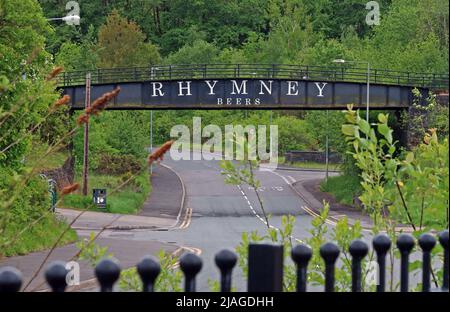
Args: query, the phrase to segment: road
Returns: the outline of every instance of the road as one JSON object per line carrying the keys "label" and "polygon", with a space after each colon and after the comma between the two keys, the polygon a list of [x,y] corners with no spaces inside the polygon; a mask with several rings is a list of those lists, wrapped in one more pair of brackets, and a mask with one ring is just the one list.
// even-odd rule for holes
{"label": "road", "polygon": [[[198,284],[199,290],[208,290],[208,279],[218,279],[219,275],[214,263],[214,254],[225,247],[232,250],[240,243],[243,232],[257,231],[262,235],[266,233],[266,227],[256,195],[254,190],[246,186],[237,186],[225,184],[218,161],[194,160],[187,160],[173,161],[168,154],[163,162],[178,173],[185,185],[186,191],[186,213],[181,218],[180,226],[168,231],[156,231],[138,230],[130,231],[127,239],[147,241],[154,240],[173,243],[179,246],[186,246],[199,253],[204,261],[204,266],[199,275]],[[290,214],[296,217],[296,223],[293,236],[298,239],[305,238],[308,234],[312,217],[300,207],[307,205],[287,184],[302,179],[316,179],[324,174],[323,172],[301,171],[282,171],[270,172],[256,170],[255,175],[261,182],[260,193],[267,213],[271,215],[270,224],[275,227],[281,227],[281,216]],[[238,290],[246,290],[246,284],[242,277],[240,270],[236,270],[234,283]]]}

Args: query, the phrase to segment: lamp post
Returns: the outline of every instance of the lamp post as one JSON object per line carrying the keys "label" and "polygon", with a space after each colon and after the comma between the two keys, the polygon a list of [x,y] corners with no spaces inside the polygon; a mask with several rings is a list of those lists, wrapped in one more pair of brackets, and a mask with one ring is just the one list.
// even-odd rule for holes
{"label": "lamp post", "polygon": [[367,65],[367,78],[366,97],[366,120],[369,124],[369,117],[370,97],[370,63],[365,61],[347,61],[343,59],[336,59],[332,62],[335,63],[341,64],[348,63],[359,64],[363,64]]}

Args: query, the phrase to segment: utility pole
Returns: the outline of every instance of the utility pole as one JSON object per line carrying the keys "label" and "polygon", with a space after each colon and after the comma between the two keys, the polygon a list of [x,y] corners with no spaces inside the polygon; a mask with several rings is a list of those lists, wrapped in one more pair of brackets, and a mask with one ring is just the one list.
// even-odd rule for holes
{"label": "utility pole", "polygon": [[[151,154],[153,149],[153,110],[151,110],[150,113],[150,149],[149,153]],[[152,175],[153,169],[153,164],[150,164],[150,175]]]}
{"label": "utility pole", "polygon": [[[88,139],[89,141],[89,120],[85,123],[84,128],[84,147],[83,170],[83,187],[82,192],[84,196],[87,196],[88,186],[88,154],[89,144]],[[90,103],[91,97],[90,99],[91,83],[91,77],[90,73],[86,73],[86,79],[85,102],[85,107],[86,109],[90,107]]]}
{"label": "utility pole", "polygon": [[327,125],[326,132],[326,152],[325,150],[326,156],[326,181],[328,181],[329,175],[329,125],[329,112],[330,111],[326,110],[326,116],[327,122],[326,120]]}

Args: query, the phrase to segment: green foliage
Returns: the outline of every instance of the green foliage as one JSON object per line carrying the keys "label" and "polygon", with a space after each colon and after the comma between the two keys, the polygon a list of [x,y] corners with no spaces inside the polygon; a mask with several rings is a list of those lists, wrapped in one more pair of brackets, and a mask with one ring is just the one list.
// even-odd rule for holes
{"label": "green foliage", "polygon": [[203,40],[197,40],[192,43],[186,45],[181,48],[176,52],[169,55],[165,60],[165,64],[202,64],[215,63],[219,53],[219,49],[214,45]]}
{"label": "green foliage", "polygon": [[[159,262],[161,267],[161,271],[156,280],[155,285],[155,290],[162,292],[180,292],[181,288],[182,274],[180,270],[176,270],[177,264],[177,258],[170,254],[165,252],[164,250],[160,250],[158,254]],[[136,268],[132,267],[134,268],[127,269],[121,272],[121,276],[119,280],[119,286],[121,290],[126,291],[142,291],[142,283],[137,273]]]}
{"label": "green foliage", "polygon": [[64,222],[57,219],[52,215],[49,215],[39,220],[39,222],[32,224],[34,226],[26,227],[30,223],[24,224],[10,222],[6,227],[5,231],[1,234],[0,245],[0,256],[13,257],[13,256],[24,255],[34,252],[42,251],[52,247],[64,231],[68,230],[62,237],[57,245],[57,247],[63,246],[76,241],[77,237],[75,230],[71,229],[67,230],[67,224]]}
{"label": "green foliage", "polygon": [[98,37],[98,46],[99,60],[98,67],[103,68],[141,66],[146,66],[159,63],[160,59],[158,48],[150,43],[144,42],[145,35],[137,24],[129,21],[125,18],[121,17],[118,11],[113,10],[106,20],[106,24],[100,27]]}
{"label": "green foliage", "polygon": [[0,167],[7,166],[19,170],[22,166],[21,161],[23,156],[29,149],[33,134],[29,131],[33,126],[42,122],[49,106],[57,97],[53,84],[45,79],[51,69],[50,55],[44,49],[45,37],[51,31],[37,2],[33,0],[20,1],[16,0],[9,1],[1,0],[0,5],[0,19],[1,23],[0,42],[0,78],[3,90],[0,94]]}
{"label": "green foliage", "polygon": [[[268,227],[265,235],[260,235],[257,230],[249,233],[243,232],[241,241],[235,249],[238,256],[238,267],[242,270],[244,277],[248,277],[248,249],[250,243],[258,243],[269,240],[273,243],[283,244],[284,258],[290,257],[293,242],[292,233],[295,222],[295,217],[291,216],[282,216],[282,224],[280,228],[274,228]],[[296,284],[296,271],[294,266],[289,263],[285,263],[283,268],[284,274],[283,287],[283,291],[294,291]]]}
{"label": "green foliage", "polygon": [[412,1],[406,0],[393,1],[387,12],[383,15],[381,24],[374,29],[373,37],[364,41],[358,49],[361,51],[358,58],[372,60],[375,67],[399,70],[406,70],[414,72],[448,72],[448,27],[445,26],[448,20],[448,2],[437,0],[416,0]]}
{"label": "green foliage", "polygon": [[[243,232],[240,244],[235,248],[238,255],[238,265],[243,273],[244,277],[248,277],[248,247],[250,243],[259,243],[267,240],[284,246],[284,258],[289,259],[294,242],[292,234],[295,223],[295,217],[291,216],[282,216],[282,225],[279,229],[273,228],[268,228],[266,235],[260,235],[256,230],[249,233]],[[343,260],[341,265],[337,266],[336,271],[336,291],[351,291],[351,257],[348,251],[350,243],[355,239],[362,238],[362,229],[358,221],[352,226],[349,225],[347,218],[343,218],[338,221],[336,226],[331,229],[331,238],[339,247],[342,253],[341,256]],[[328,234],[329,230],[327,223],[329,208],[328,204],[324,202],[324,208],[319,216],[315,217],[311,222],[312,228],[309,232],[310,238],[306,239],[303,243],[309,246],[313,251],[313,256],[309,263],[308,272],[308,283],[314,286],[323,286],[325,279],[324,275],[325,267],[319,252],[321,246],[329,240]],[[296,267],[292,264],[285,261],[284,270],[283,291],[294,291],[296,286]],[[364,281],[370,271],[367,267],[367,260],[364,260],[362,264]],[[364,285],[365,288],[370,285]]]}
{"label": "green foliage", "polygon": [[[89,185],[88,194],[92,194],[92,188],[106,188],[107,192],[107,202],[106,211],[113,213],[133,214],[140,210],[143,204],[148,197],[151,191],[151,187],[149,174],[145,168],[136,177],[131,177],[130,173],[118,176],[106,175],[101,175],[91,174],[89,177]],[[80,209],[87,209],[97,211],[104,211],[99,209],[93,204],[91,196],[83,196],[80,194],[65,195],[61,204],[62,207]],[[77,180],[81,178],[77,176]]]}
{"label": "green foliage", "polygon": [[308,132],[316,139],[321,150],[325,150],[326,138],[328,135],[328,141],[329,147],[331,151],[337,151],[343,154],[345,153],[346,147],[344,137],[340,129],[342,125],[345,121],[345,119],[342,113],[338,111],[325,111],[311,111],[307,112],[305,119],[308,128]]}
{"label": "green foliage", "polygon": [[[122,66],[118,64],[154,64],[156,55],[153,43],[160,47],[165,63],[210,63],[215,60],[221,63],[306,63],[310,65],[326,65],[336,58],[364,61],[370,60],[373,68],[384,68],[422,72],[448,72],[448,2],[439,0],[402,0],[396,1],[380,0],[381,25],[367,26],[366,21],[366,0],[274,0],[220,1],[214,2],[203,0],[192,2],[180,0],[119,0],[114,1],[99,1],[82,4],[83,18],[79,27],[72,27],[62,24],[55,28],[55,33],[48,36],[50,50],[56,54],[69,55],[73,53],[73,57],[80,68],[98,53],[112,56],[101,61],[101,66]],[[130,47],[120,46],[105,50],[85,49],[85,39],[100,32],[99,41],[101,47],[106,47],[103,40],[105,25],[113,17],[119,28],[112,32],[108,31],[108,35],[117,34],[130,30],[133,35],[119,41],[131,43]],[[40,0],[47,16],[62,16],[66,14],[63,5],[56,5],[50,0]],[[85,60],[79,58],[80,53],[75,46],[81,47],[81,52],[90,51]],[[129,55],[126,62],[120,58],[126,51]],[[148,49],[146,53],[142,46],[142,42]]]}
{"label": "green foliage", "polygon": [[[50,208],[50,204],[48,192],[48,187],[46,181],[37,176],[30,179],[27,184],[20,193],[8,210],[2,210],[2,222],[8,223],[27,224],[27,223],[37,219]],[[8,188],[12,187],[21,182],[18,176],[9,169],[0,169],[0,173],[2,178],[0,181],[0,187],[2,197],[7,198],[11,198],[13,195],[13,191],[9,191]]]}
{"label": "green foliage", "polygon": [[80,250],[78,257],[79,260],[86,260],[94,268],[102,259],[107,258],[111,258],[112,254],[108,250],[108,246],[102,247],[95,243],[96,235],[94,232],[91,232],[89,238],[85,238],[80,240],[76,243],[76,247]]}
{"label": "green foliage", "polygon": [[102,154],[100,158],[99,164],[96,170],[97,173],[101,174],[120,175],[128,173],[137,173],[142,170],[142,162],[134,156],[130,155],[103,154]]}
{"label": "green foliage", "polygon": [[[348,251],[351,242],[362,237],[362,229],[358,220],[353,226],[350,226],[346,217],[339,219],[335,227],[332,228],[331,235],[331,240],[335,242],[341,251],[342,264],[337,266],[335,274],[336,282],[335,286],[337,291],[345,291],[347,292],[351,290],[351,256]],[[310,236],[305,243],[309,245],[313,251],[313,256],[309,265],[310,271],[308,275],[308,282],[315,286],[319,286],[324,285],[325,279],[324,275],[325,267],[322,259],[320,255],[320,247],[329,240],[328,237],[329,228],[327,226],[327,220],[329,212],[329,205],[324,202],[324,207],[320,215],[314,218],[312,222],[313,227],[310,231]],[[367,258],[362,264],[362,270],[365,274],[363,276],[363,287],[365,287],[366,281],[365,282]]]}
{"label": "green foliage", "polygon": [[448,138],[440,142],[434,128],[425,136],[424,143],[419,145],[415,150],[396,156],[397,148],[392,136],[392,131],[388,125],[388,115],[379,114],[378,121],[373,129],[365,120],[360,118],[358,113],[350,107],[346,114],[347,124],[342,126],[342,132],[346,135],[346,139],[353,149],[351,153],[361,171],[363,193],[360,198],[366,209],[377,222],[387,211],[401,222],[406,222],[416,230],[421,230],[424,225],[437,229],[445,228],[448,224],[448,181],[449,177],[448,164],[449,159],[448,148]]}
{"label": "green foliage", "polygon": [[414,95],[413,105],[411,109],[402,113],[401,119],[402,121],[402,128],[408,131],[409,139],[408,137],[409,145],[416,146],[422,142],[423,138],[427,133],[429,129],[436,129],[438,137],[448,137],[449,131],[449,109],[445,105],[441,105],[436,102],[436,97],[431,91],[425,100],[418,89],[413,89],[413,97]]}
{"label": "green foliage", "polygon": [[280,116],[280,117],[273,119],[272,125],[278,125],[278,133],[279,137],[278,141],[279,147],[279,154],[282,155],[287,151],[292,150],[313,150],[317,148],[316,139],[315,135],[310,131],[312,130],[307,121],[302,120],[291,116]]}
{"label": "green foliage", "polygon": [[[100,167],[104,167],[105,164],[100,164],[105,154],[126,155],[131,155],[138,159],[143,160],[146,155],[145,147],[149,145],[149,121],[150,117],[148,112],[142,111],[110,111],[106,111],[96,118],[90,120],[89,137],[91,144],[89,145],[90,169],[96,170]],[[76,162],[76,166],[80,168],[83,161],[83,145],[84,133],[81,127],[77,132],[74,138],[74,154]]]}
{"label": "green foliage", "polygon": [[348,205],[353,206],[355,197],[361,194],[361,186],[359,177],[356,175],[340,175],[335,177],[329,177],[328,180],[324,180],[321,184],[321,191],[331,193],[335,197],[338,202]]}
{"label": "green foliage", "polygon": [[[0,155],[0,254],[10,256],[44,249],[54,245],[68,225],[60,221],[49,211],[50,203],[47,183],[39,177],[33,167],[28,167],[27,158],[34,144],[42,140],[50,144],[60,139],[65,131],[64,120],[51,115],[50,107],[59,96],[55,89],[54,81],[48,76],[52,69],[51,55],[44,50],[46,37],[50,35],[52,31],[37,1],[33,0],[0,0],[0,7]],[[73,241],[77,234],[69,229],[58,243],[63,244]]]}
{"label": "green foliage", "polygon": [[94,33],[94,29],[91,25],[86,35],[82,39],[80,43],[70,42],[63,42],[60,47],[55,59],[55,63],[61,66],[63,66],[66,71],[77,70],[92,70],[96,69],[99,61],[98,51],[98,47],[96,45],[96,33]]}

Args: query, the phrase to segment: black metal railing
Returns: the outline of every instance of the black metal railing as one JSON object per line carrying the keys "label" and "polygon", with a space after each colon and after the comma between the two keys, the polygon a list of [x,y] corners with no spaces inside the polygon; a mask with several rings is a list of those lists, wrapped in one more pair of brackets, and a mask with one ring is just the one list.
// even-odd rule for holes
{"label": "black metal railing", "polygon": [[[146,67],[99,69],[87,71],[78,71],[64,72],[58,79],[58,84],[63,87],[69,86],[84,85],[87,72],[91,73],[91,80],[93,84],[126,82],[136,82],[157,80],[196,79],[225,79],[240,78],[281,79],[348,82],[357,82],[362,83],[367,81],[367,68],[362,68],[335,66],[326,67],[322,66],[292,65],[276,64],[196,64],[192,65],[158,65]],[[422,73],[395,71],[383,69],[371,69],[370,74],[370,83],[399,85],[448,90],[449,80],[448,73],[437,74],[433,73]]]}
{"label": "black metal railing", "polygon": [[[248,269],[248,292],[265,292],[282,291],[283,273],[283,246],[268,244],[251,244],[249,248]],[[417,241],[422,253],[422,292],[437,291],[449,292],[449,233],[447,229],[439,234],[439,241],[444,250],[443,279],[440,288],[431,288],[431,253],[437,243],[436,238],[430,234],[422,234]],[[396,242],[396,246],[400,253],[400,291],[406,293],[409,289],[409,258],[416,244],[415,239],[410,235],[401,233]],[[352,257],[352,292],[359,292],[363,290],[362,272],[362,262],[369,252],[369,246],[362,240],[353,240],[349,247],[349,252]],[[386,256],[391,247],[391,242],[388,236],[384,234],[378,234],[372,241],[373,248],[377,256],[378,272],[378,279],[377,292],[384,292],[386,288]],[[99,283],[101,292],[112,292],[121,272],[119,264],[111,259],[104,259],[95,268],[95,274]],[[338,246],[333,243],[326,243],[320,249],[320,254],[325,264],[325,283],[324,288],[326,292],[333,292],[335,288],[335,271],[340,252]],[[297,267],[297,292],[307,292],[307,273],[308,265],[312,257],[311,247],[301,244],[292,249],[292,258]],[[215,257],[215,262],[221,274],[221,292],[228,292],[232,291],[232,272],[238,260],[236,254],[228,250],[221,250]],[[184,291],[189,292],[196,292],[196,277],[202,268],[202,259],[194,254],[189,253],[182,256],[180,260],[180,267],[184,275]],[[142,281],[144,293],[155,291],[155,282],[161,270],[159,263],[152,256],[146,256],[137,266],[137,271]],[[53,262],[45,272],[45,278],[53,292],[64,292],[66,288],[66,281],[67,271],[63,262]],[[2,267],[0,273],[0,292],[17,292],[21,289],[22,281],[21,273],[13,267]]]}

